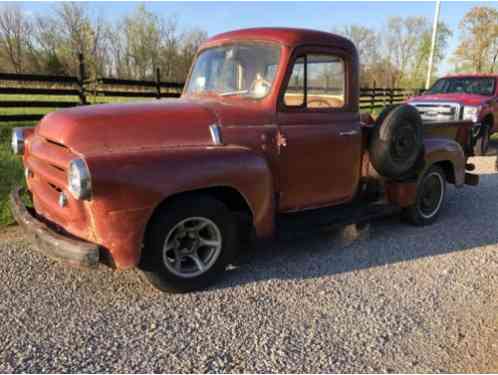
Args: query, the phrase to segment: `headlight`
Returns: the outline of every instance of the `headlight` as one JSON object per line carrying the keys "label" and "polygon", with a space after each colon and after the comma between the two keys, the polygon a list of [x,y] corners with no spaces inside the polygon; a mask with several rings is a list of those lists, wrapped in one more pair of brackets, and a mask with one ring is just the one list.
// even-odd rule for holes
{"label": "headlight", "polygon": [[17,127],[12,129],[12,134],[11,145],[13,153],[17,155],[20,155],[24,153],[24,140],[23,128],[22,128]]}
{"label": "headlight", "polygon": [[91,195],[91,180],[89,171],[87,166],[83,159],[75,159],[70,162],[68,172],[68,189],[76,199],[80,199],[82,200],[89,199]]}
{"label": "headlight", "polygon": [[479,117],[479,113],[482,107],[478,106],[465,106],[463,112],[463,120],[470,120],[473,122],[478,122]]}

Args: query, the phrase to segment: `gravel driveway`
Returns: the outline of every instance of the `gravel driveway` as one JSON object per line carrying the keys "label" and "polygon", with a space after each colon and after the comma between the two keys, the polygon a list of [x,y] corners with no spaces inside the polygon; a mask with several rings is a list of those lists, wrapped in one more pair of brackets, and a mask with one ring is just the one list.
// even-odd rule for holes
{"label": "gravel driveway", "polygon": [[437,223],[430,227],[417,228],[401,223],[395,217],[372,224],[370,240],[358,241],[347,247],[338,246],[335,234],[312,235],[293,241],[281,241],[259,246],[243,256],[238,266],[227,273],[224,281],[205,292],[180,295],[162,294],[143,282],[135,271],[117,273],[103,266],[93,271],[68,268],[30,250],[18,228],[8,228],[0,237],[0,372],[206,372],[363,372],[370,371],[422,372],[498,371],[498,175],[494,170],[494,157],[474,159],[482,179],[479,188],[450,189],[445,210]]}

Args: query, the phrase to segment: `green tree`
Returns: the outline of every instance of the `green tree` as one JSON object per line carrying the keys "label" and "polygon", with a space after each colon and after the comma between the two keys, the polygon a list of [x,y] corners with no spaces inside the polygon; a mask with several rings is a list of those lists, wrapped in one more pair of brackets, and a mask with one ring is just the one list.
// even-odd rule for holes
{"label": "green tree", "polygon": [[32,26],[30,21],[25,15],[21,7],[17,4],[3,5],[0,9],[0,56],[6,66],[8,66],[7,70],[13,71],[17,73],[21,73],[26,69],[32,48],[30,37],[32,30]]}
{"label": "green tree", "polygon": [[[432,36],[432,29],[427,25],[426,29],[421,36],[419,44],[414,57],[412,68],[406,81],[406,87],[419,88],[424,87],[427,76],[428,66],[428,62],[430,53]],[[433,61],[432,79],[437,76],[437,69],[438,65],[445,57],[448,46],[448,42],[452,35],[452,32],[444,22],[439,22],[434,54]]]}
{"label": "green tree", "polygon": [[[397,17],[393,17],[388,20],[387,32],[384,39],[384,49],[388,51],[386,55],[387,59],[396,70],[392,75],[393,82],[393,86],[412,88],[418,88],[422,86],[425,81],[431,44],[432,28],[431,22],[426,17],[409,17],[405,18]],[[438,63],[444,58],[446,50],[448,46],[448,41],[452,34],[451,30],[442,22],[440,22],[436,43],[436,48],[434,58],[434,72],[436,75]]]}
{"label": "green tree", "polygon": [[89,75],[95,76],[102,72],[104,66],[103,51],[103,37],[104,25],[101,19],[92,20],[85,5],[80,3],[60,3],[55,6],[51,15],[38,16],[36,38],[39,49],[38,53],[45,65],[44,69],[49,73],[56,73],[51,69],[63,70],[64,74],[76,75],[79,71],[79,53],[83,54]]}
{"label": "green tree", "polygon": [[379,51],[380,43],[380,37],[377,32],[373,29],[358,25],[349,25],[335,32],[344,36],[352,41],[355,45],[359,55],[360,69],[360,84],[365,87],[371,85],[374,81],[380,85],[384,85],[383,79],[379,76],[374,68],[376,65],[382,58]]}
{"label": "green tree", "polygon": [[455,70],[469,70],[477,72],[493,72],[498,70],[498,9],[491,7],[476,6],[466,13],[459,26],[461,34],[460,39],[460,43],[454,55]]}

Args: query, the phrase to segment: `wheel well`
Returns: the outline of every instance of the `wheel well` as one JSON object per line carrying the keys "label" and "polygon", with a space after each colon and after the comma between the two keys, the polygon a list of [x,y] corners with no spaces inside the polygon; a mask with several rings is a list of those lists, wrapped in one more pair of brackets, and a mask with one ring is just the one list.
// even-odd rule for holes
{"label": "wheel well", "polygon": [[448,183],[455,184],[455,178],[454,167],[452,163],[453,162],[446,160],[448,161],[441,161],[433,164],[440,167],[444,172]]}
{"label": "wheel well", "polygon": [[485,116],[482,122],[484,124],[490,125],[489,126],[489,131],[491,132],[493,128],[494,120],[493,115],[491,114],[489,114]]}
{"label": "wheel well", "polygon": [[216,187],[212,187],[190,191],[178,193],[168,197],[161,202],[154,210],[148,223],[150,223],[159,212],[165,209],[173,203],[178,200],[193,197],[197,195],[202,195],[209,196],[225,204],[229,210],[239,215],[251,223],[253,222],[253,213],[246,199],[239,191],[234,188],[226,186],[218,186]]}

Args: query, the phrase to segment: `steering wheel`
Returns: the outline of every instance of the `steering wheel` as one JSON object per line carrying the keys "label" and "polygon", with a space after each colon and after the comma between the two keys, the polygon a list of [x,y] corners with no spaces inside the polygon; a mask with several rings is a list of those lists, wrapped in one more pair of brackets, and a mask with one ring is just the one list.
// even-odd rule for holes
{"label": "steering wheel", "polygon": [[[318,98],[314,99],[312,99],[308,101],[308,106],[315,107],[313,108],[326,107],[330,107],[330,105],[328,101],[324,99]],[[318,104],[315,106],[311,105],[314,103]]]}
{"label": "steering wheel", "polygon": [[258,76],[257,76],[255,80],[251,83],[250,90],[248,91],[253,92],[257,91],[255,90],[257,85],[260,85],[265,88],[265,95],[270,89],[272,84],[268,81],[263,78],[264,77]]}

